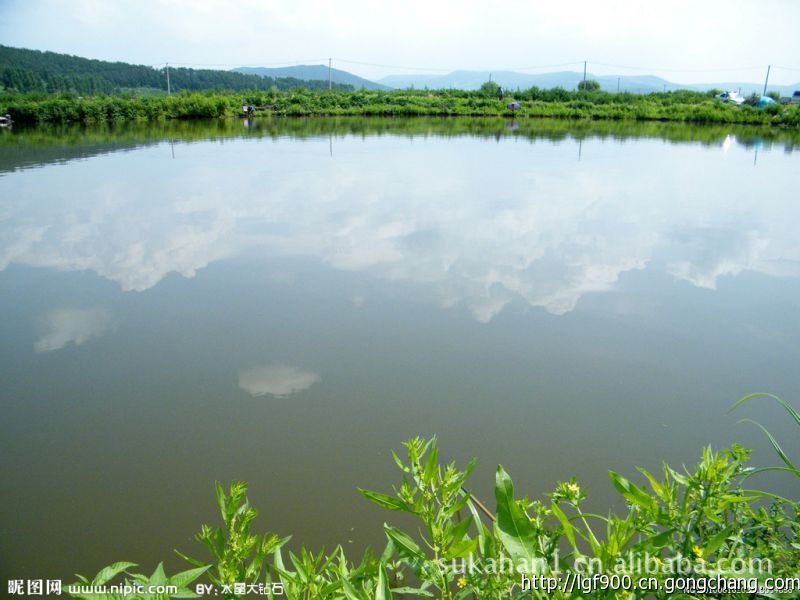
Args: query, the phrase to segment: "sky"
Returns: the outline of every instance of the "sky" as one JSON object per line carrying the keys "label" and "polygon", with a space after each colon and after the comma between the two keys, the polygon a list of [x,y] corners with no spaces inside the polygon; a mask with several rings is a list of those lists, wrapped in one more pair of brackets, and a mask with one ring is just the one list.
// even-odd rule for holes
{"label": "sky", "polygon": [[770,81],[779,85],[800,82],[800,0],[720,0],[653,2],[641,0],[565,1],[408,0],[391,2],[373,0],[0,0],[0,44],[67,53],[93,58],[154,65],[167,63],[199,67],[280,66],[291,64],[324,64],[330,56],[334,66],[373,79],[397,73],[439,74],[459,69],[540,72],[583,69],[582,61],[588,60],[590,74],[655,74],[676,82],[763,81],[768,65],[773,65]]}

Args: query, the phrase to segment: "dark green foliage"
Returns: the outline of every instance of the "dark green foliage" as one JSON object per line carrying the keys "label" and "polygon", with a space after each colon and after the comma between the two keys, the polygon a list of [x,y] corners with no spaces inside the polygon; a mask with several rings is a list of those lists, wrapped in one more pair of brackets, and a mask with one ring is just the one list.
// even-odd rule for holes
{"label": "dark green foliage", "polygon": [[[6,90],[22,93],[35,92],[55,93],[70,92],[85,95],[108,94],[139,89],[167,91],[166,69],[118,62],[109,62],[55,53],[0,46],[0,85]],[[181,68],[170,68],[170,83],[172,91],[232,90],[288,90],[305,88],[321,90],[328,88],[328,81],[306,81],[293,78],[274,78],[243,74],[231,71]],[[351,90],[353,86],[334,84],[334,89]]]}
{"label": "dark green foliage", "polygon": [[601,87],[599,82],[595,80],[585,80],[578,83],[578,90],[585,91],[600,91]]}
{"label": "dark green foliage", "polygon": [[758,102],[760,99],[760,95],[754,92],[745,98],[745,105],[750,106],[755,106]]}

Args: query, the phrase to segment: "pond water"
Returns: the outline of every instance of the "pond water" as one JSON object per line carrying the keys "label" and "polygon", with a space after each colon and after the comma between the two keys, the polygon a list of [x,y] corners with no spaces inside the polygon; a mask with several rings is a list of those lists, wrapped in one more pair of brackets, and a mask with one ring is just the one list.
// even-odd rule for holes
{"label": "pond water", "polygon": [[[487,120],[311,120],[163,125],[135,128],[4,131],[0,139],[0,367],[2,373],[0,567],[3,577],[69,578],[118,560],[182,567],[172,548],[205,557],[192,537],[202,522],[217,523],[213,482],[245,479],[260,515],[255,527],[289,535],[315,549],[341,542],[355,554],[367,544],[382,545],[381,523],[395,519],[357,495],[357,486],[386,491],[400,479],[388,452],[408,437],[438,435],[442,456],[462,462],[479,457],[471,488],[491,506],[494,468],[501,462],[524,492],[536,497],[573,475],[588,489],[591,508],[621,507],[606,475],[609,468],[635,477],[635,466],[694,463],[706,443],[719,447],[737,441],[756,449],[757,464],[777,462],[760,432],[736,420],[756,416],[791,448],[798,435],[775,405],[762,403],[730,415],[727,409],[746,392],[767,391],[798,401],[800,343],[799,140],[773,131],[716,127]],[[797,494],[785,478],[774,478],[771,489]]]}

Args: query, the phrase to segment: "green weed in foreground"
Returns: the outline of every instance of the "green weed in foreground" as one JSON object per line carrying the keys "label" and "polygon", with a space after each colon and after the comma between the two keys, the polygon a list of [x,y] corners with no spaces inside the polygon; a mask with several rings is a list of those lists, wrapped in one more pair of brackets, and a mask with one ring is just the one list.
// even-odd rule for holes
{"label": "green weed in foreground", "polygon": [[[130,571],[138,565],[128,562],[118,562],[105,567],[91,580],[85,577],[78,575],[79,580],[68,587],[75,591],[65,590],[70,597],[85,600],[108,600],[127,599],[160,600],[168,598],[193,598],[197,595],[189,589],[190,584],[208,570],[210,566],[206,566],[181,572],[171,576],[167,576],[163,568],[163,564],[159,563],[152,575],[148,576]],[[120,588],[119,592],[97,593],[97,588],[106,585]],[[175,592],[170,594],[153,592],[148,591],[163,588],[175,588]],[[140,592],[130,591],[138,586],[147,591]],[[124,576],[112,583],[113,579],[119,575]]]}
{"label": "green weed in foreground", "polygon": [[[185,587],[205,572],[223,598],[238,598],[234,583],[258,585],[263,594],[271,598],[360,600],[394,598],[490,599],[521,598],[589,599],[696,598],[719,597],[710,591],[684,593],[678,584],[687,576],[698,585],[719,577],[764,584],[771,577],[800,577],[800,528],[797,502],[743,486],[747,479],[759,471],[748,466],[750,452],[738,446],[716,452],[707,446],[695,468],[676,469],[665,464],[657,475],[641,469],[638,483],[610,471],[610,482],[628,504],[623,514],[589,514],[583,508],[587,493],[575,479],[557,483],[553,491],[535,500],[518,496],[510,476],[501,465],[496,471],[494,513],[470,495],[466,486],[475,461],[463,468],[441,462],[436,439],[406,441],[404,458],[392,453],[401,478],[391,494],[360,489],[361,495],[385,511],[412,515],[420,525],[406,532],[388,522],[384,526],[387,543],[380,557],[368,552],[356,562],[349,559],[340,545],[329,553],[314,554],[301,546],[299,553],[284,550],[287,539],[249,532],[257,512],[247,504],[245,483],[234,482],[227,493],[218,484],[217,497],[223,527],[203,526],[197,538],[208,549],[210,565],[178,553],[197,568],[167,579],[160,566],[149,580],[180,582],[182,597],[192,592]],[[541,576],[579,583],[571,590],[524,590],[523,575],[529,582]],[[116,563],[100,572],[96,580],[106,581],[123,572],[126,580],[147,581],[146,576],[129,574],[132,563]],[[786,594],[748,592],[727,594],[725,598],[798,598],[800,587]],[[797,476],[797,469],[771,435],[770,440],[786,466],[780,469]],[[800,416],[788,403],[774,397],[798,424]],[[575,577],[579,574],[594,578],[592,590]]]}

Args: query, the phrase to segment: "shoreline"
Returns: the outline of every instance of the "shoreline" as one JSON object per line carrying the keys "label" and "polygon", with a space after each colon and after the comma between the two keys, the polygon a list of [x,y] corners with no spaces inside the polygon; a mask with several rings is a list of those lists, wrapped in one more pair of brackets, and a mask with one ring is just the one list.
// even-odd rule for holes
{"label": "shoreline", "polygon": [[[573,121],[653,122],[695,124],[753,125],[792,130],[800,129],[800,106],[775,104],[765,109],[725,104],[706,93],[682,91],[644,95],[534,89],[509,95],[502,100],[475,92],[452,90],[431,91],[355,92],[323,92],[181,93],[170,96],[104,96],[80,97],[73,95],[50,96],[38,95],[0,97],[0,114],[9,113],[16,124],[66,124],[70,123],[155,122],[206,119],[243,119],[242,105],[256,106],[254,120],[279,117],[393,117],[482,118],[495,117],[525,121],[535,119],[555,119]],[[520,110],[510,111],[507,106],[511,101],[520,103]]]}

